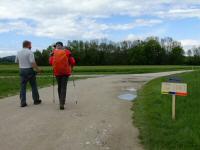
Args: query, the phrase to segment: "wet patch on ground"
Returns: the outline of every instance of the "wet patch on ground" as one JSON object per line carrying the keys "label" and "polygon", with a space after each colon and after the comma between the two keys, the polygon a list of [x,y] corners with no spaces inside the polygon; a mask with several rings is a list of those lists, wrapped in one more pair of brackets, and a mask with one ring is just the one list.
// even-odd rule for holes
{"label": "wet patch on ground", "polygon": [[135,99],[137,96],[137,90],[136,89],[131,87],[132,88],[128,88],[123,91],[118,97],[118,98],[122,100],[131,101],[135,100]]}

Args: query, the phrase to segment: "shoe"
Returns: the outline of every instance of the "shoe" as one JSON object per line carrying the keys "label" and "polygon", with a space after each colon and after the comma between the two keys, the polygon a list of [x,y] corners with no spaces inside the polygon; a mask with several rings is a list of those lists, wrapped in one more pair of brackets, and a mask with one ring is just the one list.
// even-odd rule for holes
{"label": "shoe", "polygon": [[22,103],[21,106],[22,107],[26,107],[28,105],[26,103]]}
{"label": "shoe", "polygon": [[34,105],[42,104],[40,103],[43,101],[39,100],[36,100],[38,101],[34,101]]}
{"label": "shoe", "polygon": [[64,110],[64,108],[65,110],[64,105],[60,105],[60,110]]}

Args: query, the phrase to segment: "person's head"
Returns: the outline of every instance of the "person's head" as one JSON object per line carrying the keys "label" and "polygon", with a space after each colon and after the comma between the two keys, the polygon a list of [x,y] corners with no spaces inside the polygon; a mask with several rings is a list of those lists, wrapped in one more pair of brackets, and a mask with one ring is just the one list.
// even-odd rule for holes
{"label": "person's head", "polygon": [[57,42],[56,45],[56,49],[62,49],[63,47],[63,43],[61,42]]}
{"label": "person's head", "polygon": [[24,43],[22,44],[23,48],[26,48],[31,49],[32,47],[31,42],[26,40],[22,42]]}

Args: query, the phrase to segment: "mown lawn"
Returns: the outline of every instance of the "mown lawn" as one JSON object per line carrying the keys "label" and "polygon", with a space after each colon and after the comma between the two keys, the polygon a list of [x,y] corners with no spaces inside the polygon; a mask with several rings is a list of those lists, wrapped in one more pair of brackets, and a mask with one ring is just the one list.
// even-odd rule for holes
{"label": "mown lawn", "polygon": [[166,81],[167,77],[156,79],[151,81],[147,84],[139,91],[139,95],[137,99],[133,104],[134,116],[133,114],[134,122],[140,130],[140,138],[146,150],[200,150],[200,71],[196,71],[194,72],[187,73],[176,75],[181,78],[188,84],[188,89],[189,95],[186,97],[177,97],[176,104],[176,120],[172,122],[171,115],[171,103],[172,99],[170,95],[161,95],[161,82]]}
{"label": "mown lawn", "polygon": [[[154,65],[156,66],[76,66],[74,69],[74,74],[127,74],[146,73],[161,72],[168,71],[183,70],[200,69],[200,67],[198,66],[194,67],[190,66],[171,66],[165,65],[158,66]],[[16,65],[0,65],[0,76],[6,76],[10,75],[10,76],[14,75],[18,75],[18,66]],[[51,67],[47,66],[49,67],[41,67],[43,70],[43,75],[48,75],[52,74],[52,70]]]}
{"label": "mown lawn", "polygon": [[[19,77],[6,77],[4,78],[0,78],[0,99],[6,97],[14,95],[19,94],[20,88],[20,82]],[[53,85],[53,82],[52,77],[42,77],[38,76],[37,79],[37,83],[39,88],[40,88]],[[74,80],[79,79],[83,79],[88,77],[77,77],[73,79],[76,79]],[[30,89],[30,86],[28,82],[27,86],[28,84],[27,88]],[[55,83],[56,85],[56,79],[54,79]],[[69,79],[72,80],[72,78]]]}

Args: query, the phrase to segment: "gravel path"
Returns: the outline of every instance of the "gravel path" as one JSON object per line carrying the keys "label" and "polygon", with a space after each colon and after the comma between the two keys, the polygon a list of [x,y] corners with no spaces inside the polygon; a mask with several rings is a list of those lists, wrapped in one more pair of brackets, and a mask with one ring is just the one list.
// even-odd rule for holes
{"label": "gravel path", "polygon": [[[24,108],[19,108],[19,96],[8,97],[0,100],[0,149],[3,150],[141,150],[143,149],[138,140],[138,129],[133,126],[132,121],[132,112],[130,109],[132,105],[132,102],[120,100],[116,97],[127,88],[132,88],[139,89],[143,84],[152,79],[158,77],[183,72],[181,71],[177,71],[173,72],[169,72],[149,74],[121,75],[113,75],[76,81],[76,88],[74,89],[71,81],[68,86],[68,92],[66,109],[64,111],[60,111],[57,104],[52,104],[52,87],[40,89],[40,94],[43,101],[41,105],[36,106],[32,104],[31,94],[27,93],[27,99],[28,107]],[[58,102],[57,95],[56,96],[56,102]],[[74,103],[78,99],[78,104]]]}

